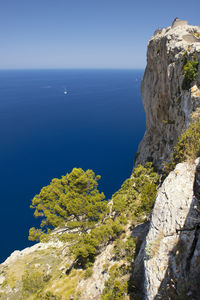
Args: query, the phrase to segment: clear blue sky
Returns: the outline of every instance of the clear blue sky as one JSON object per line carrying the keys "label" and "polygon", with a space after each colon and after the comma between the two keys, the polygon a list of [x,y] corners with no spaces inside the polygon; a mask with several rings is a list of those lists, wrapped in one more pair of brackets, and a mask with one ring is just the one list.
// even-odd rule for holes
{"label": "clear blue sky", "polygon": [[186,19],[193,25],[200,25],[199,10],[200,12],[200,1],[172,0],[165,1],[151,0],[140,0],[136,1],[132,0],[0,0],[0,69],[37,68],[144,68],[146,61],[146,49],[148,41],[156,28],[169,26],[175,17]]}

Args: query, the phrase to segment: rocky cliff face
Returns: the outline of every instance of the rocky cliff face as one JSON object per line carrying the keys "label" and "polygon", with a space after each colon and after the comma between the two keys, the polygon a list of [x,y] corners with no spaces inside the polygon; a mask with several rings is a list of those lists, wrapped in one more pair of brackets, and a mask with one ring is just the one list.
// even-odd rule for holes
{"label": "rocky cliff face", "polygon": [[168,160],[171,152],[176,142],[178,137],[191,121],[193,114],[200,105],[200,90],[198,86],[200,81],[198,76],[196,81],[192,82],[190,89],[184,90],[182,86],[184,77],[183,70],[186,59],[192,59],[195,52],[199,61],[200,59],[200,38],[200,27],[187,25],[187,21],[176,20],[172,26],[161,30],[157,30],[154,35],[149,41],[147,55],[147,66],[143,78],[141,88],[143,103],[146,114],[146,132],[139,146],[136,156],[136,166],[140,163],[144,164],[148,160],[153,161],[158,168],[162,168],[163,161]]}
{"label": "rocky cliff face", "polygon": [[[142,245],[134,266],[134,277],[138,274],[143,281],[142,285],[145,295],[145,299],[151,300],[162,299],[199,299],[200,289],[199,285],[200,239],[199,211],[200,195],[199,182],[200,173],[199,158],[194,164],[185,162],[176,166],[175,170],[170,173],[158,191],[147,236]],[[147,65],[142,82],[142,95],[146,116],[146,131],[143,139],[139,147],[136,159],[136,165],[151,160],[161,170],[163,161],[169,160],[170,154],[180,135],[199,114],[200,98],[200,74],[198,65],[197,76],[184,88],[184,67],[188,60],[200,62],[200,27],[187,25],[187,21],[175,21],[171,27],[156,31],[154,35],[149,42],[147,56]]]}
{"label": "rocky cliff face", "polygon": [[178,296],[184,295],[186,299],[199,299],[199,287],[197,283],[199,276],[200,250],[199,203],[199,169],[199,159],[197,159],[195,164],[183,163],[177,165],[174,171],[169,174],[158,192],[151,220],[149,232],[146,239],[145,244],[144,264],[145,270],[145,289],[146,299],[174,299]]}

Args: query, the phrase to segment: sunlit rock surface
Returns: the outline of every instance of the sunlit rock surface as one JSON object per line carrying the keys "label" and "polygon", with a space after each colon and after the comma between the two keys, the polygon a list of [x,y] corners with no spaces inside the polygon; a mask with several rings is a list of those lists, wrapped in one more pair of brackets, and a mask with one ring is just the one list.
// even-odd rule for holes
{"label": "sunlit rock surface", "polygon": [[188,58],[192,58],[195,53],[200,62],[200,39],[196,37],[200,32],[200,27],[187,25],[187,21],[175,20],[172,27],[157,30],[154,35],[149,41],[147,55],[147,66],[143,78],[141,88],[143,103],[146,114],[146,132],[139,146],[136,156],[135,164],[144,163],[148,160],[153,162],[161,170],[163,161],[169,160],[170,154],[177,141],[178,136],[187,128],[192,119],[194,112],[197,111],[200,105],[200,91],[199,87],[200,81],[200,76],[197,77],[197,82],[192,83],[190,90],[182,90],[183,74],[183,70],[186,54]]}

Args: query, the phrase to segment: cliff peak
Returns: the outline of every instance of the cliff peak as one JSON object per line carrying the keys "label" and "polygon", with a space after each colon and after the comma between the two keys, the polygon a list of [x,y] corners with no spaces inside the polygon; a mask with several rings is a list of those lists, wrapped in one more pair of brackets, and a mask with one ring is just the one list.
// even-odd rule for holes
{"label": "cliff peak", "polygon": [[[147,64],[143,78],[141,88],[143,103],[146,115],[146,131],[142,141],[139,146],[135,162],[137,166],[140,163],[144,164],[147,161],[152,161],[159,169],[162,168],[163,161],[168,161],[171,153],[177,141],[178,137],[188,126],[192,119],[194,111],[197,111],[200,104],[200,71],[199,67],[200,55],[200,26],[192,26],[187,24],[187,21],[175,20],[170,27],[157,30],[154,35],[150,40],[148,44],[147,59]],[[184,68],[187,62],[197,60],[196,78],[186,78]]]}

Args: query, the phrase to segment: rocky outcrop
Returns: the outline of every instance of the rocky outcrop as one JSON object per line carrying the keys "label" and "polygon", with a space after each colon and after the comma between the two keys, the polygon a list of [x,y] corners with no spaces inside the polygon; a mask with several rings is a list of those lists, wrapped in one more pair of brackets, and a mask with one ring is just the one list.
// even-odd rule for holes
{"label": "rocky outcrop", "polygon": [[200,62],[200,40],[196,37],[200,36],[200,27],[187,25],[187,21],[175,20],[172,26],[164,29],[157,30],[154,35],[149,41],[147,55],[147,66],[143,78],[141,88],[143,103],[146,115],[146,132],[139,146],[136,156],[135,165],[143,164],[147,161],[152,161],[161,170],[163,161],[167,161],[177,141],[178,137],[191,121],[194,113],[200,105],[200,88],[199,90],[200,81],[198,76],[196,82],[193,82],[190,89],[186,90],[182,89],[183,77],[183,69],[186,57],[189,59],[196,53],[197,58]]}
{"label": "rocky outcrop", "polygon": [[105,265],[109,266],[109,269],[114,263],[113,246],[112,244],[107,246],[97,258],[94,263],[92,276],[85,280],[80,280],[80,281],[77,286],[78,290],[82,291],[80,298],[82,300],[96,300],[101,299],[101,295],[103,291],[105,285],[105,281],[109,279],[109,274],[105,269]]}
{"label": "rocky outcrop", "polygon": [[[122,265],[126,264],[123,258],[121,260],[116,258],[114,250],[115,242],[110,241],[106,246],[102,248],[100,253],[96,257],[94,264],[88,269],[82,268],[74,263],[73,257],[69,253],[67,245],[59,241],[55,242],[52,241],[47,243],[38,243],[31,247],[20,251],[14,251],[6,261],[0,265],[0,299],[4,300],[27,299],[37,293],[37,288],[43,287],[41,299],[46,294],[55,297],[62,297],[58,299],[100,300],[106,282],[110,276],[110,271],[111,267],[117,264]],[[137,238],[140,242],[145,238],[149,224],[136,226],[133,230],[130,225],[127,225],[124,240],[131,236]],[[30,277],[25,283],[24,276]],[[28,285],[29,291],[23,290]],[[128,280],[130,275],[126,274]],[[45,284],[42,286],[43,280]],[[30,288],[32,284],[34,288]]]}
{"label": "rocky outcrop", "polygon": [[29,295],[25,295],[22,290],[23,282],[24,278],[28,277],[30,275],[34,275],[30,279],[29,283],[34,286],[33,288],[37,289],[37,284],[42,286],[43,280],[50,280],[56,272],[62,275],[63,269],[63,265],[66,266],[66,258],[62,255],[62,251],[64,244],[58,241],[59,242],[38,243],[31,247],[25,249],[21,251],[15,251],[8,257],[4,263],[0,264],[0,299],[5,300],[27,299]]}
{"label": "rocky outcrop", "polygon": [[[200,261],[200,249],[199,196],[200,174],[199,160],[194,164],[184,163],[177,165],[175,170],[168,175],[158,192],[152,215],[149,231],[136,259],[133,271],[135,277],[140,273],[140,279],[144,278],[143,289],[146,299],[183,299],[199,299],[200,289],[198,283],[199,273],[198,268]],[[157,30],[149,42],[147,56],[147,66],[143,78],[141,87],[143,103],[146,114],[146,131],[144,137],[139,146],[136,156],[135,164],[144,163],[151,160],[158,169],[162,169],[164,161],[168,161],[179,136],[200,113],[200,65],[199,63],[197,79],[190,83],[190,87],[186,89],[183,85],[184,77],[184,66],[188,60],[196,59],[200,62],[200,26],[189,26],[186,21],[177,20],[173,22],[172,26],[165,29]]]}
{"label": "rocky outcrop", "polygon": [[58,241],[57,242],[39,243],[36,244],[31,247],[26,248],[20,251],[19,250],[15,250],[1,265],[1,266],[5,266],[13,263],[17,260],[19,259],[23,259],[25,257],[37,251],[40,251],[45,250],[51,248],[60,248],[64,246],[64,245],[62,242]]}
{"label": "rocky outcrop", "polygon": [[109,273],[104,270],[106,264],[110,268],[114,263],[113,244],[110,244],[98,255],[92,268],[92,274],[88,278],[84,275],[85,271],[81,269],[73,270],[68,271],[70,266],[73,262],[67,250],[66,244],[58,241],[56,242],[38,243],[33,246],[20,251],[14,251],[6,261],[0,265],[0,299],[4,300],[27,299],[31,294],[26,294],[23,289],[24,283],[24,276],[34,275],[30,279],[28,283],[32,282],[35,294],[37,291],[37,283],[39,287],[45,279],[45,289],[44,293],[52,293],[55,297],[59,295],[63,299],[71,299],[77,296],[79,300],[94,299],[101,299],[101,294],[104,288],[104,283],[109,277]]}
{"label": "rocky outcrop", "polygon": [[145,278],[145,288],[146,299],[150,300],[161,299],[174,299],[178,296],[184,295],[185,297],[190,296],[188,299],[199,299],[200,288],[197,283],[199,276],[198,267],[200,263],[200,239],[199,204],[199,159],[197,159],[195,164],[183,163],[177,165],[175,169],[165,180],[158,192],[153,211],[149,232],[146,238],[144,256]]}

